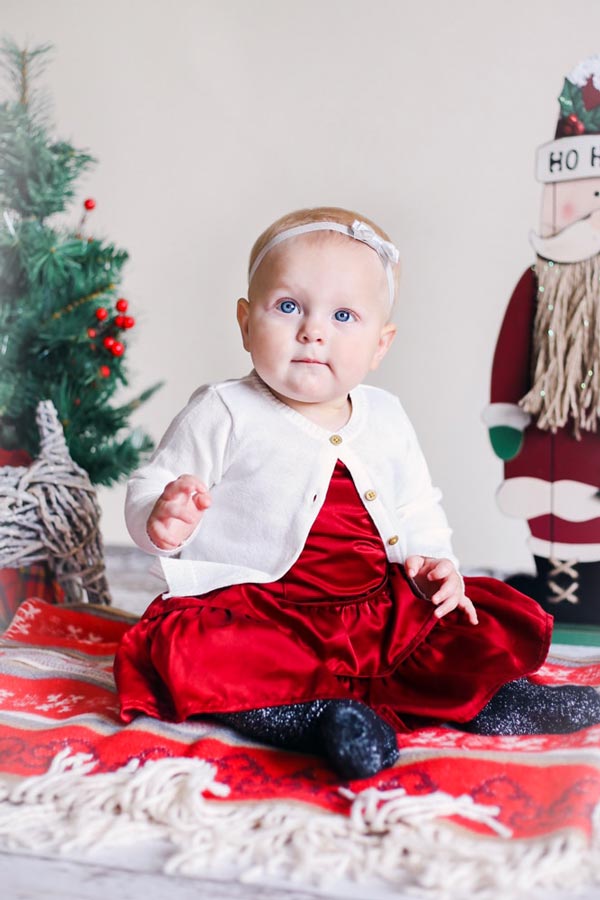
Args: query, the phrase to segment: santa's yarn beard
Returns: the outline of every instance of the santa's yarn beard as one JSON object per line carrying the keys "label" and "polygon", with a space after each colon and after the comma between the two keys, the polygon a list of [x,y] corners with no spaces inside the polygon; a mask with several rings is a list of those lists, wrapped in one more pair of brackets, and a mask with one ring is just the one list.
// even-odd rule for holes
{"label": "santa's yarn beard", "polygon": [[[575,263],[557,262],[539,255],[534,268],[538,279],[538,296],[534,327],[532,361],[532,387],[519,403],[522,409],[531,414],[539,429],[554,431],[563,427],[572,419],[574,436],[578,438],[582,430],[596,432],[600,410],[600,252],[591,257]],[[585,220],[576,224],[578,228],[592,228]],[[538,238],[536,245],[541,247],[546,241]],[[553,244],[557,238],[549,238],[547,244]]]}

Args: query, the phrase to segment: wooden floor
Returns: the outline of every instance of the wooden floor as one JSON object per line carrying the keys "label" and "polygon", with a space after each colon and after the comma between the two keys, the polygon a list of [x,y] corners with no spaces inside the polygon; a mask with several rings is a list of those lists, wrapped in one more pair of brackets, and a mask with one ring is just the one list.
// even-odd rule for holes
{"label": "wooden floor", "polygon": [[[96,855],[93,859],[79,860],[0,853],[0,900],[314,900],[319,897],[334,900],[413,900],[416,895],[383,887],[365,886],[343,883],[324,891],[288,885],[245,884],[224,872],[222,879],[191,879],[163,875],[160,869],[166,852],[159,846],[147,846]],[[156,581],[147,575],[147,558],[138,551],[122,548],[106,548],[107,566],[114,606],[136,613],[141,613],[158,591]],[[561,892],[540,891],[530,894],[530,900],[573,900],[573,893],[566,884]],[[600,887],[575,896],[582,900],[600,900]]]}
{"label": "wooden floor", "polygon": [[[167,876],[155,871],[142,872],[120,867],[115,864],[97,864],[5,854],[0,852],[0,896],[5,900],[314,900],[325,895],[287,889],[281,889],[259,885],[245,885],[233,880],[201,880]],[[356,900],[372,900],[373,894],[352,894]],[[347,893],[341,896],[351,897]]]}

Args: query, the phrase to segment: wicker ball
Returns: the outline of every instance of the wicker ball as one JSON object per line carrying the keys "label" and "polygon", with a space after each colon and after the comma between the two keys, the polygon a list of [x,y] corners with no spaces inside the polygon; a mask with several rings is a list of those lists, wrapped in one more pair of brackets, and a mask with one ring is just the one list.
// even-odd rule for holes
{"label": "wicker ball", "polygon": [[86,602],[110,605],[110,595],[105,572],[102,541],[99,528],[100,510],[95,490],[87,473],[72,460],[56,410],[51,401],[41,401],[37,408],[36,417],[41,439],[39,456],[27,467],[0,466],[0,568],[25,566],[45,561],[65,592],[68,602]]}

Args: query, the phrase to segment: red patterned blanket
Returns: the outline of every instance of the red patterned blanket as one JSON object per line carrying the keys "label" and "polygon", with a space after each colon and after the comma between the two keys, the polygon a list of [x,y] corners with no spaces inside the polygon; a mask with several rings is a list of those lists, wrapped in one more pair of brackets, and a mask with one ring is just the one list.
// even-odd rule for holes
{"label": "red patterned blanket", "polygon": [[[174,849],[168,870],[193,875],[204,875],[212,866],[233,865],[248,877],[292,875],[310,880],[365,877],[451,890],[455,878],[457,895],[479,890],[600,882],[600,726],[570,735],[488,738],[444,728],[429,728],[401,737],[401,757],[396,767],[370,780],[343,785],[319,759],[260,746],[208,720],[175,725],[141,717],[125,727],[119,723],[111,665],[117,642],[132,620],[111,610],[52,606],[38,599],[23,602],[0,642],[0,847],[58,851],[150,836],[169,840]],[[535,676],[542,682],[600,685],[600,661],[581,663],[554,660]]]}

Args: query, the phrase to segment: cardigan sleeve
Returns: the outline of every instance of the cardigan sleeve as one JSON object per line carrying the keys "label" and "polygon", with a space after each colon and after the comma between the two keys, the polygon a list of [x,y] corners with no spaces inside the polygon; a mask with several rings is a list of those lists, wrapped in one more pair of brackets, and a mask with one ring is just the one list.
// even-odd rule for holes
{"label": "cardigan sleeve", "polygon": [[406,543],[406,556],[415,555],[449,558],[458,569],[458,560],[454,554],[450,538],[452,533],[441,503],[442,494],[440,490],[432,484],[430,473],[414,429],[404,410],[400,407],[403,420],[402,426],[405,437],[404,453],[401,461],[402,475],[400,482],[396,512],[400,527],[404,532]]}
{"label": "cardigan sleeve", "polygon": [[209,490],[221,480],[225,469],[228,446],[233,430],[230,414],[214,386],[204,386],[195,392],[186,406],[174,419],[148,462],[136,472],[128,482],[125,509],[125,519],[131,537],[142,550],[157,556],[174,556],[191,540],[198,529],[183,544],[171,551],[160,550],[149,538],[146,527],[150,513],[167,484],[181,475],[192,474],[206,484]]}

